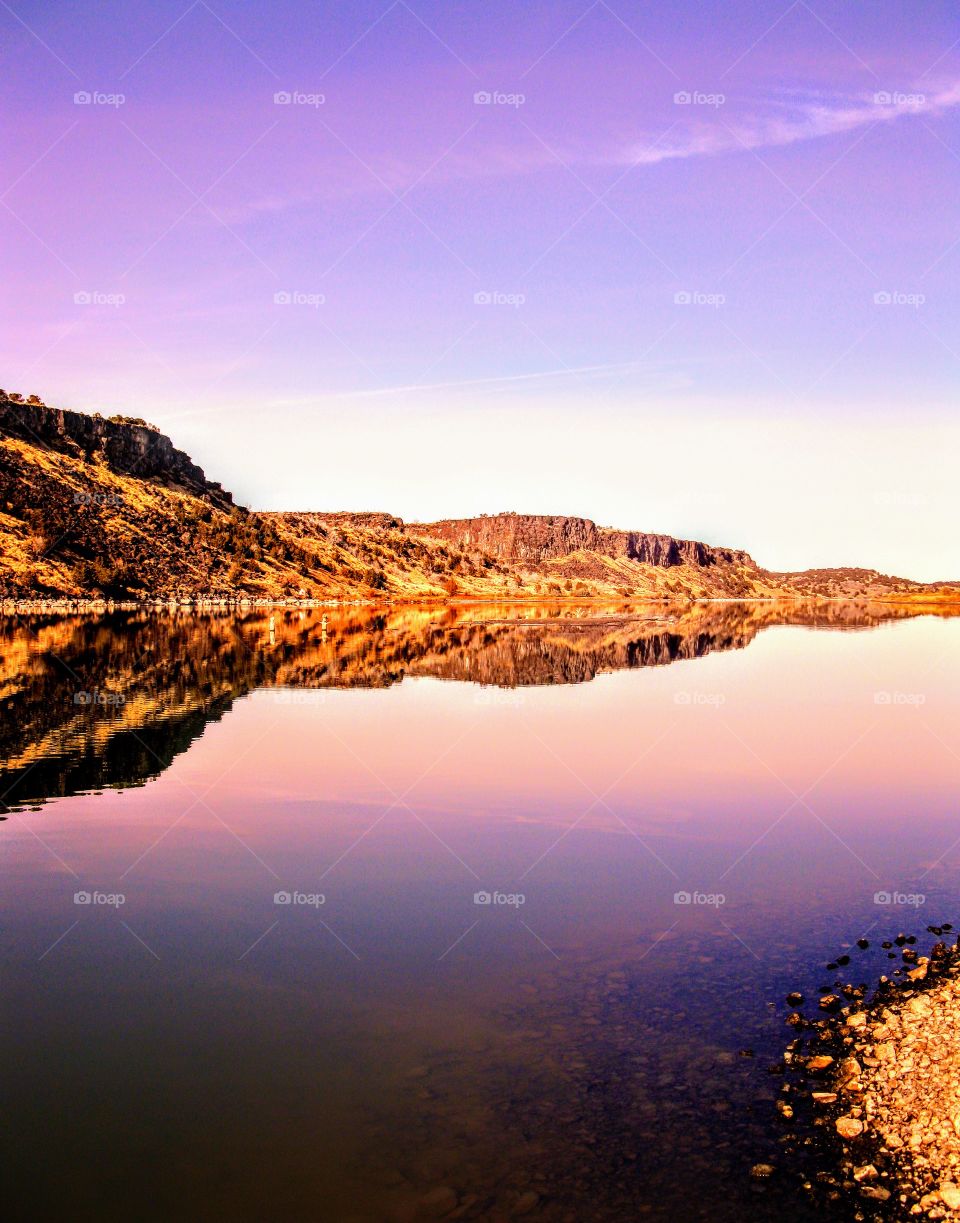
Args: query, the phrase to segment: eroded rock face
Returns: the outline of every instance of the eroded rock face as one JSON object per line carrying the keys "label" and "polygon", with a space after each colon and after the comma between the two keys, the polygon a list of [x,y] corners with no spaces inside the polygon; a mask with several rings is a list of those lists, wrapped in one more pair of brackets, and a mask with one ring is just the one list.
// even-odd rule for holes
{"label": "eroded rock face", "polygon": [[127,421],[118,421],[47,406],[25,404],[0,398],[0,432],[89,461],[97,456],[116,474],[156,480],[185,490],[224,507],[232,505],[232,496],[218,483],[207,480],[204,471],[185,453],[174,446],[170,438],[149,425]]}
{"label": "eroded rock face", "polygon": [[577,517],[502,514],[473,518],[448,520],[427,524],[410,524],[412,532],[443,539],[467,549],[477,548],[502,560],[533,564],[582,551],[631,560],[664,568],[685,563],[705,567],[720,563],[756,566],[747,553],[730,549],[713,547],[696,541],[682,540],[666,535],[600,528],[591,520]]}

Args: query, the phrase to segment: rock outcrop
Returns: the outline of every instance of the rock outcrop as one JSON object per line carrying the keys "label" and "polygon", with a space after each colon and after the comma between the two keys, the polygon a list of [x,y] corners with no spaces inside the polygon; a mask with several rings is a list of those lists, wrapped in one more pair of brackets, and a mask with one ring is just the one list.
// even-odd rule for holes
{"label": "rock outcrop", "polygon": [[686,564],[706,567],[718,564],[732,564],[755,568],[756,564],[747,553],[665,535],[598,527],[592,520],[578,517],[531,515],[505,513],[464,519],[454,519],[412,526],[417,533],[447,540],[464,549],[475,548],[504,560],[534,564],[563,557],[575,552],[591,552],[616,559],[626,559],[663,568]]}
{"label": "rock outcrop", "polygon": [[232,506],[232,497],[219,483],[208,481],[202,469],[172,443],[171,439],[149,424],[128,418],[109,418],[0,398],[0,433],[49,448],[87,462],[98,459],[115,474],[156,481],[183,490],[221,507]]}

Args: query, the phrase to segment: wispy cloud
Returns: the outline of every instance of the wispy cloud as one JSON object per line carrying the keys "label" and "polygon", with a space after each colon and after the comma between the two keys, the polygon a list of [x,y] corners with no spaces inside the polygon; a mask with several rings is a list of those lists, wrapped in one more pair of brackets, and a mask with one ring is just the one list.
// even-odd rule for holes
{"label": "wispy cloud", "polygon": [[806,101],[791,109],[781,104],[775,114],[742,116],[727,120],[720,105],[709,110],[709,117],[698,118],[677,135],[653,144],[631,144],[620,150],[612,159],[618,165],[651,165],[670,160],[789,145],[848,132],[879,123],[885,124],[912,117],[935,117],[960,105],[960,81],[934,93],[885,91],[851,102]]}

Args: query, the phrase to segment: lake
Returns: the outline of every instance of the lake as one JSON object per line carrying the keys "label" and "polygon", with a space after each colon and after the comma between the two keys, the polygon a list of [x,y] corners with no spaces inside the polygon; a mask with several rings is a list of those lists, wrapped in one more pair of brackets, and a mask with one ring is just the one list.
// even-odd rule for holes
{"label": "lake", "polygon": [[960,915],[960,620],[930,608],[729,604],[683,606],[350,607],[215,615],[118,613],[98,618],[14,617],[0,623],[0,859],[2,863],[2,1202],[6,1218],[382,1221],[430,1219],[653,1220],[823,1219],[806,1198],[776,1110],[789,990],[829,984],[826,962],[853,944],[855,982],[886,970],[880,940]]}

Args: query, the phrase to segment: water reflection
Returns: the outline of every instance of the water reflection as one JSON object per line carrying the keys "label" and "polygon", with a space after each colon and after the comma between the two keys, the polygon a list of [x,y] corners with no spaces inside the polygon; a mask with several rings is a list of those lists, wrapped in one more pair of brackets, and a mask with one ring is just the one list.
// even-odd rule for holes
{"label": "water reflection", "polygon": [[[591,682],[598,674],[669,664],[748,646],[764,628],[787,625],[846,630],[867,629],[922,613],[903,605],[709,604],[649,609],[530,606],[374,610],[369,608],[284,610],[243,615],[117,613],[101,619],[18,617],[0,623],[0,810],[14,810],[53,798],[109,787],[136,785],[159,775],[213,722],[223,717],[237,700],[257,689],[383,688],[417,676],[507,688]],[[953,615],[949,607],[922,614]]]}
{"label": "water reflection", "polygon": [[[878,943],[904,927],[960,921],[956,796],[960,765],[960,625],[895,609],[755,605],[644,609],[480,608],[274,612],[243,617],[135,616],[3,624],[3,782],[11,815],[0,828],[3,1132],[3,1217],[367,1223],[528,1218],[544,1222],[700,1219],[708,1223],[824,1218],[808,1206],[779,1144],[778,1078],[766,1072],[783,1050],[787,991],[815,994],[840,946],[866,934],[871,952],[850,951],[863,980],[888,966]],[[476,904],[477,894],[523,895],[523,905]],[[895,894],[924,894],[922,914],[893,905]],[[760,1185],[749,1176],[758,1161],[778,1171]],[[123,898],[122,905],[77,902],[77,894]],[[296,891],[323,903],[277,902]]]}

